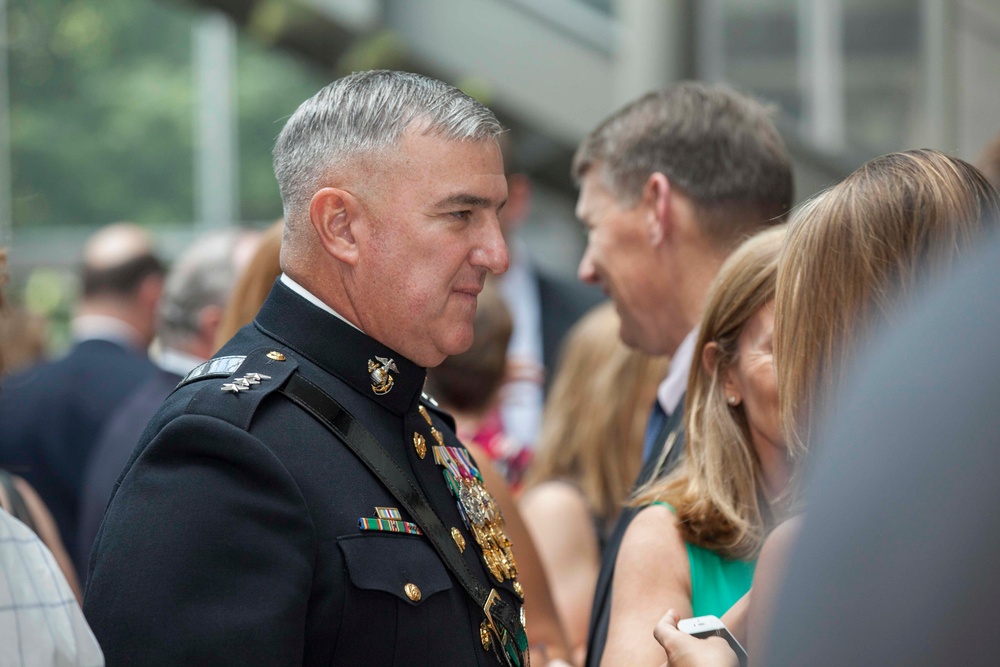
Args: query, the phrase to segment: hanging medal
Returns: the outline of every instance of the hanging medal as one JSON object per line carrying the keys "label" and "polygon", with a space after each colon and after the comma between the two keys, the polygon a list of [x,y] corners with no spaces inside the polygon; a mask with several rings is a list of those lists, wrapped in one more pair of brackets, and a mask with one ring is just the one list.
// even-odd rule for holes
{"label": "hanging medal", "polygon": [[434,460],[442,469],[446,484],[454,497],[463,520],[479,545],[484,563],[491,574],[498,582],[516,578],[518,572],[510,541],[505,532],[503,515],[496,501],[484,485],[480,472],[464,447],[441,446],[433,446]]}

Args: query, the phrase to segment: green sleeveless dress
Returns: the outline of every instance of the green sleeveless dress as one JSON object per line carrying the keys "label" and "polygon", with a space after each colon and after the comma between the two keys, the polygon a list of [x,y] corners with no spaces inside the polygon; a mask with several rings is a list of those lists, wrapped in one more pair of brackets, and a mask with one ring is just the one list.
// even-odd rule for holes
{"label": "green sleeveless dress", "polygon": [[[729,559],[701,547],[686,543],[686,547],[690,566],[693,616],[714,615],[720,617],[750,589],[757,559],[745,561]],[[675,513],[673,506],[661,501],[655,501],[653,505],[663,505]]]}

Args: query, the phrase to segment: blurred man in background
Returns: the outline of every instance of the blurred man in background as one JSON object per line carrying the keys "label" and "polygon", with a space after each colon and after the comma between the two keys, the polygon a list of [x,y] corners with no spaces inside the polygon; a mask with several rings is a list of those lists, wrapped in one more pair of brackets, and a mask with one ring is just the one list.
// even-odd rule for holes
{"label": "blurred man in background", "polygon": [[[602,299],[601,291],[572,280],[560,278],[540,269],[524,241],[516,233],[529,221],[533,192],[531,180],[522,168],[511,139],[505,135],[501,140],[508,188],[508,201],[500,213],[501,228],[510,253],[510,269],[498,279],[500,292],[512,316],[513,331],[508,348],[508,376],[500,392],[500,415],[505,434],[518,447],[533,450],[539,434],[545,395],[566,333],[579,318]],[[518,452],[509,452],[511,458],[515,458]]]}
{"label": "blurred man in background", "polygon": [[247,242],[255,240],[257,235],[236,230],[229,230],[208,235],[196,241],[178,260],[167,277],[160,305],[157,333],[158,350],[153,354],[158,370],[137,387],[109,418],[90,455],[82,487],[76,560],[85,575],[91,548],[106,506],[118,477],[149,420],[183,376],[210,357],[216,349],[214,342],[223,311],[246,255],[242,250]]}
{"label": "blurred man in background", "polygon": [[[150,236],[142,228],[124,222],[100,228],[85,244],[81,274],[82,294],[72,325],[74,343],[68,354],[61,359],[33,366],[8,378],[0,395],[0,465],[23,477],[37,490],[57,521],[64,544],[71,550],[77,542],[77,518],[84,466],[95,441],[111,412],[141,383],[156,371],[146,352],[154,334],[156,311],[163,286],[164,266],[154,253]],[[78,572],[83,564],[75,562]]]}

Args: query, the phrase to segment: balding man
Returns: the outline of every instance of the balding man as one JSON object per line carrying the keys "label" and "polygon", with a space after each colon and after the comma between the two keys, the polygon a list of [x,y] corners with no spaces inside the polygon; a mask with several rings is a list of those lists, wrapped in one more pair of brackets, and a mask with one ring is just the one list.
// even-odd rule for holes
{"label": "balding man", "polygon": [[477,465],[453,435],[453,421],[421,393],[427,368],[471,346],[477,299],[487,274],[504,272],[509,261],[496,215],[508,195],[497,137],[503,130],[489,110],[449,85],[412,74],[378,71],[355,74],[336,81],[299,107],[278,138],[274,153],[286,222],[279,278],[256,318],[174,392],[148,427],[110,503],[95,546],[84,607],[111,664],[172,665],[527,665],[527,644],[516,564],[500,513],[478,475]]}
{"label": "balding man", "polygon": [[225,306],[245,258],[246,245],[256,243],[256,234],[235,229],[209,233],[196,240],[174,263],[167,277],[159,308],[157,328],[157,349],[154,355],[157,371],[133,390],[112,413],[96,442],[87,463],[81,493],[78,538],[75,548],[77,560],[84,572],[96,534],[115,483],[147,423],[173,389],[186,374],[212,356],[216,349],[215,340]]}
{"label": "balding man", "polygon": [[135,387],[156,371],[145,352],[153,336],[156,310],[163,284],[163,265],[153,252],[151,240],[146,231],[127,222],[104,226],[86,242],[81,272],[82,294],[72,325],[74,343],[66,357],[31,367],[7,379],[0,394],[0,465],[24,477],[39,492],[58,524],[64,545],[71,551],[76,542],[78,508],[84,465],[93,445],[109,414]]}

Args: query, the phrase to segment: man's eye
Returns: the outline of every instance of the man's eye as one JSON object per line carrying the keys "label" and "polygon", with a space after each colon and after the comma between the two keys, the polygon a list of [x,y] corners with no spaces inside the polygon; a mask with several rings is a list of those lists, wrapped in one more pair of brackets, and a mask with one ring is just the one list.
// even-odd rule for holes
{"label": "man's eye", "polygon": [[461,220],[468,220],[472,215],[472,210],[463,210],[461,211],[450,212],[451,216]]}

